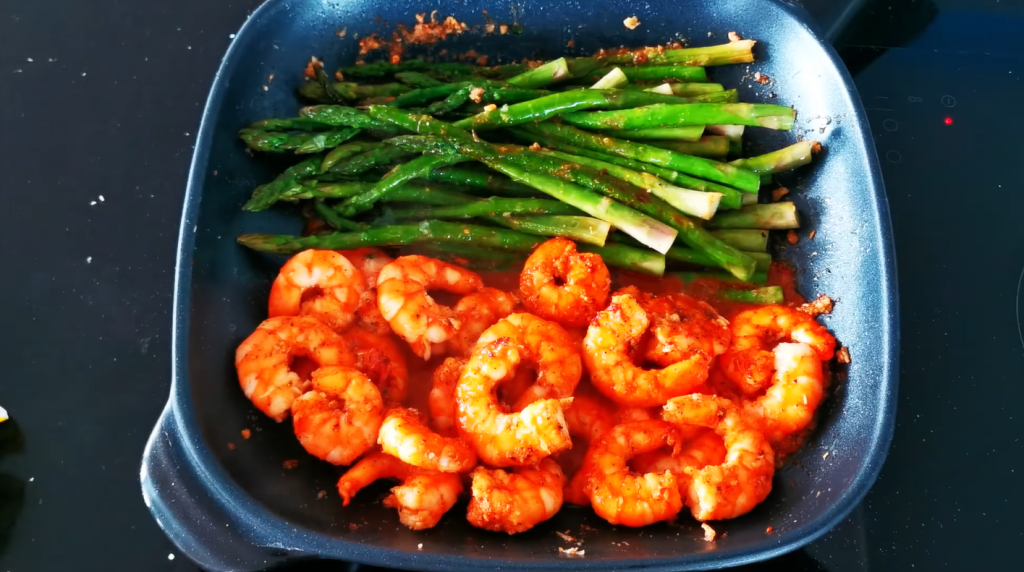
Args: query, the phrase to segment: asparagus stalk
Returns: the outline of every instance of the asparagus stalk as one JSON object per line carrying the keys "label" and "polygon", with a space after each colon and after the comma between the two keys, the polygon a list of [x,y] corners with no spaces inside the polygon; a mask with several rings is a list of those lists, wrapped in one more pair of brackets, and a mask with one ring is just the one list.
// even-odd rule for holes
{"label": "asparagus stalk", "polygon": [[[689,248],[677,247],[672,247],[665,255],[666,259],[679,262],[709,267],[716,267],[719,265],[706,254]],[[772,261],[770,254],[762,252],[750,252],[744,251],[744,254],[751,258],[755,261],[755,271],[767,271]]]}
{"label": "asparagus stalk", "polygon": [[[640,161],[608,154],[580,147],[566,143],[559,139],[520,129],[512,129],[512,133],[523,140],[536,141],[576,156],[587,157],[622,166],[637,171],[649,173],[686,188],[708,192],[715,192],[724,194],[720,207],[733,209],[741,207],[740,202],[735,200],[736,189],[685,175],[676,171]],[[756,191],[749,195],[756,199]],[[745,197],[749,193],[741,193]]]}
{"label": "asparagus stalk", "polygon": [[761,271],[756,272],[747,280],[741,280],[729,274],[721,272],[688,272],[672,272],[667,275],[679,280],[685,284],[689,284],[698,281],[712,280],[728,284],[742,284],[746,283],[763,284],[767,283],[767,271]]}
{"label": "asparagus stalk", "polygon": [[320,172],[326,172],[341,161],[362,153],[382,148],[385,144],[378,142],[353,142],[336,147],[326,154],[321,163],[320,168]]}
{"label": "asparagus stalk", "polygon": [[[548,215],[522,216],[490,215],[483,218],[501,226],[529,234],[551,237],[555,236],[568,238],[575,241],[598,246],[604,246],[611,227],[608,223],[591,217],[581,216]],[[652,256],[656,254],[649,251]]]}
{"label": "asparagus stalk", "polygon": [[589,133],[567,125],[559,125],[552,123],[539,123],[526,127],[527,131],[560,139],[574,145],[609,154],[650,163],[697,177],[731,186],[750,192],[756,192],[760,185],[760,178],[755,173],[726,164],[699,157],[694,157],[642,144]]}
{"label": "asparagus stalk", "polygon": [[630,247],[622,244],[608,244],[602,247],[580,244],[577,249],[582,252],[591,252],[599,254],[607,265],[659,277],[663,276],[665,269],[665,257],[649,250]]}
{"label": "asparagus stalk", "polygon": [[609,111],[577,112],[562,114],[562,121],[573,125],[590,129],[642,129],[658,127],[674,127],[688,125],[733,124],[763,127],[780,130],[792,130],[795,117],[794,109],[785,106],[769,104],[725,103],[689,103],[676,105],[670,104],[659,104]]}
{"label": "asparagus stalk", "polygon": [[370,209],[379,200],[391,190],[409,180],[422,177],[437,168],[469,160],[467,157],[456,155],[439,155],[423,155],[397,167],[384,176],[369,192],[349,198],[339,209],[343,216],[350,217]]}
{"label": "asparagus stalk", "polygon": [[287,169],[272,182],[260,186],[255,189],[251,198],[242,206],[243,210],[254,212],[266,209],[294,186],[299,180],[317,174],[322,157],[311,157]]}
{"label": "asparagus stalk", "polygon": [[345,176],[358,175],[379,167],[385,167],[409,155],[403,151],[390,146],[381,146],[367,149],[363,152],[339,160],[329,167],[323,174],[340,175]]}
{"label": "asparagus stalk", "polygon": [[742,206],[746,206],[756,204],[758,204],[758,196],[755,194],[743,194],[742,199]]}
{"label": "asparagus stalk", "polygon": [[468,82],[460,82],[462,83],[445,84],[429,87],[424,87],[407,92],[398,96],[386,105],[401,108],[420,106],[448,96],[471,84]]}
{"label": "asparagus stalk", "polygon": [[768,231],[756,229],[724,229],[711,231],[712,235],[729,244],[741,250],[749,252],[767,252]]}
{"label": "asparagus stalk", "polygon": [[[673,207],[684,213],[707,220],[714,215],[724,195],[692,190],[674,186],[651,174],[632,170],[621,166],[590,158],[576,156],[557,151],[543,151],[542,154],[557,158],[568,162],[586,166],[605,172],[643,189],[660,198]],[[738,195],[738,191],[733,191]]]}
{"label": "asparagus stalk", "polygon": [[293,133],[244,129],[239,133],[240,137],[251,150],[264,152],[277,153],[293,151],[297,154],[304,154],[317,153],[337,146],[360,133],[360,129],[342,129],[326,131]]}
{"label": "asparagus stalk", "polygon": [[351,107],[338,105],[315,105],[301,108],[299,112],[300,118],[318,122],[335,127],[351,127],[363,129],[370,129],[384,131],[398,131],[393,127],[388,125],[369,116],[366,112]]}
{"label": "asparagus stalk", "polygon": [[548,199],[533,199],[490,197],[490,198],[474,200],[470,198],[468,202],[446,206],[423,208],[393,209],[392,213],[395,218],[402,219],[414,218],[439,219],[455,219],[481,217],[509,214],[522,215],[580,215],[579,210],[564,203]]}
{"label": "asparagus stalk", "polygon": [[536,191],[531,188],[513,181],[505,177],[488,170],[480,170],[459,166],[454,166],[435,170],[426,176],[428,180],[458,184],[486,190],[501,195],[532,198],[536,195]]}
{"label": "asparagus stalk", "polygon": [[821,143],[814,141],[805,140],[794,144],[780,150],[754,157],[734,160],[730,164],[761,174],[773,174],[793,169],[811,162],[813,154],[821,151]]}
{"label": "asparagus stalk", "polygon": [[721,213],[706,224],[706,228],[723,229],[757,229],[776,230],[795,229],[799,228],[798,214],[793,202],[778,202],[777,203],[750,205],[735,211],[730,211]]}
{"label": "asparagus stalk", "polygon": [[704,126],[696,125],[690,126],[625,130],[616,131],[615,135],[624,139],[633,140],[666,140],[689,141],[696,141],[700,139],[704,130]]}
{"label": "asparagus stalk", "polygon": [[643,90],[647,92],[660,94],[665,95],[673,95],[671,87],[668,83],[664,83],[657,86]]}
{"label": "asparagus stalk", "polygon": [[564,57],[548,62],[534,69],[522,73],[508,79],[509,84],[517,87],[530,88],[536,88],[543,87],[570,77],[567,61]]}
{"label": "asparagus stalk", "polygon": [[745,130],[745,126],[741,125],[706,125],[703,133],[711,135],[720,135],[725,136],[731,140],[741,140]]}
{"label": "asparagus stalk", "polygon": [[621,88],[629,83],[629,81],[627,77],[619,67],[613,68],[598,79],[591,87],[591,89],[614,89]]}
{"label": "asparagus stalk", "polygon": [[693,96],[724,91],[723,85],[716,83],[672,83],[669,84],[673,94],[680,96]]}
{"label": "asparagus stalk", "polygon": [[273,118],[261,120],[253,123],[247,128],[243,130],[258,131],[324,131],[331,130],[332,125],[324,123],[312,118],[300,117],[294,118]]}
{"label": "asparagus stalk", "polygon": [[646,65],[661,65],[670,64],[686,66],[712,66],[739,63],[748,63],[754,61],[753,48],[756,42],[752,40],[742,40],[720,45],[694,48],[666,49],[658,47],[633,50],[615,50],[600,54],[595,59],[609,64]]}
{"label": "asparagus stalk", "polygon": [[769,304],[782,304],[784,301],[784,292],[781,286],[777,286],[773,285],[750,289],[728,288],[719,289],[716,293],[716,297],[722,300],[729,301],[768,305]]}
{"label": "asparagus stalk", "polygon": [[[648,81],[659,82],[670,80],[685,82],[707,82],[707,76],[703,67],[699,67],[680,65],[665,65],[661,66],[625,67],[620,69],[629,82],[643,82]],[[608,69],[597,71],[599,76]]]}
{"label": "asparagus stalk", "polygon": [[524,123],[542,121],[560,114],[585,109],[604,109],[619,110],[641,106],[650,106],[662,104],[676,104],[683,105],[694,99],[717,99],[730,98],[735,95],[735,91],[706,94],[690,98],[685,98],[642,91],[586,89],[553,93],[542,97],[481,113],[469,118],[463,119],[454,124],[460,128],[477,130],[511,126]]}
{"label": "asparagus stalk", "polygon": [[373,186],[373,182],[352,181],[329,183],[323,183],[314,180],[310,181],[300,181],[287,191],[281,194],[278,200],[287,201],[293,201],[309,199],[341,199],[351,197],[367,191]]}
{"label": "asparagus stalk", "polygon": [[725,160],[729,153],[729,140],[723,136],[710,135],[701,137],[698,141],[675,141],[671,140],[651,141],[646,143],[650,145],[690,155],[720,160]]}
{"label": "asparagus stalk", "polygon": [[346,219],[321,201],[314,201],[314,208],[318,215],[333,228],[346,231],[356,231],[361,229],[361,225]]}
{"label": "asparagus stalk", "polygon": [[401,83],[413,89],[432,87],[443,85],[445,83],[424,73],[414,71],[399,72],[394,74],[395,79]]}

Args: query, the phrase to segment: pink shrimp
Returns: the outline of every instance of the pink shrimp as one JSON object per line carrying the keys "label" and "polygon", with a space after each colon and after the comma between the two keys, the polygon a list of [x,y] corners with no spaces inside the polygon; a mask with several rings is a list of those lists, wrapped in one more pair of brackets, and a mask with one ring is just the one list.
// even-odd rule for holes
{"label": "pink shrimp", "polygon": [[359,306],[360,298],[367,289],[363,273],[342,255],[330,250],[306,250],[297,254],[285,263],[274,282],[270,294],[268,308],[269,317],[308,315],[315,317],[336,331],[341,332],[355,320],[355,310]]}
{"label": "pink shrimp", "polygon": [[554,516],[562,506],[562,493],[565,477],[557,463],[549,459],[544,459],[535,467],[516,467],[512,473],[499,469],[476,468],[472,474],[472,494],[467,513],[467,520],[474,526],[488,530],[513,534],[523,532]]}

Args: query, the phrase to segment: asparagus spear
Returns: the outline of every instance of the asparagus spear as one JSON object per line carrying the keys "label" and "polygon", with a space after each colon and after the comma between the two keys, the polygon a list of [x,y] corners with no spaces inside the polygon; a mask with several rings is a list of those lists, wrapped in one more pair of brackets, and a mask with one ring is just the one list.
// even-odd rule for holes
{"label": "asparagus spear", "polygon": [[359,129],[348,128],[326,131],[293,133],[244,129],[239,133],[240,137],[250,149],[263,152],[278,153],[293,151],[297,154],[317,153],[337,146],[360,133]]}
{"label": "asparagus spear", "polygon": [[568,66],[565,58],[558,58],[558,59],[548,62],[534,69],[522,73],[508,79],[509,84],[517,87],[530,88],[536,88],[543,87],[570,77]]}
{"label": "asparagus spear", "polygon": [[471,199],[463,204],[428,208],[392,209],[392,215],[399,219],[417,218],[436,219],[453,219],[483,217],[494,215],[512,214],[519,215],[580,215],[579,210],[564,203],[548,199],[532,199],[493,197],[475,200]]}
{"label": "asparagus spear", "polygon": [[821,151],[821,143],[814,141],[805,140],[794,144],[780,150],[754,157],[734,160],[730,164],[761,174],[769,174],[778,173],[796,168],[811,163],[813,154]]}
{"label": "asparagus spear", "polygon": [[615,131],[616,136],[630,140],[663,140],[696,141],[700,139],[704,130],[704,126],[698,125],[689,126],[627,130]]}
{"label": "asparagus spear", "polygon": [[668,83],[664,83],[657,86],[649,88],[643,90],[647,92],[660,94],[665,95],[673,95],[671,87]]}
{"label": "asparagus spear", "polygon": [[[649,173],[667,181],[677,184],[685,188],[708,192],[716,192],[724,195],[720,206],[727,208],[737,208],[741,205],[735,202],[736,189],[685,175],[676,171],[640,161],[608,154],[580,147],[566,143],[559,139],[520,129],[514,129],[510,132],[525,141],[536,141],[576,156],[591,158],[625,167],[637,171]],[[756,199],[756,192],[742,194],[745,198],[748,194]]]}
{"label": "asparagus spear", "polygon": [[728,284],[742,284],[746,283],[763,284],[767,282],[767,271],[758,271],[751,276],[748,280],[740,280],[729,274],[721,272],[673,272],[669,273],[670,277],[680,280],[685,284],[689,284],[696,281],[705,280],[712,280],[722,282]]}
{"label": "asparagus spear", "polygon": [[[522,216],[490,215],[483,218],[501,226],[529,234],[544,236],[557,236],[588,244],[604,246],[611,227],[608,223],[591,217],[581,216],[548,215]],[[647,251],[654,255],[653,251]]]}
{"label": "asparagus spear", "polygon": [[339,162],[352,156],[372,150],[381,148],[385,145],[380,142],[353,142],[347,144],[341,145],[331,150],[323,159],[320,166],[320,172],[326,172]]}
{"label": "asparagus spear", "polygon": [[469,85],[469,81],[460,83],[444,84],[436,86],[415,89],[400,95],[386,105],[401,108],[411,107],[423,105],[448,96]]}
{"label": "asparagus spear", "polygon": [[[672,247],[665,255],[666,259],[679,262],[709,267],[718,267],[717,263],[704,253],[689,248],[677,247]],[[770,254],[762,252],[750,252],[744,251],[744,254],[751,258],[755,261],[755,271],[766,271],[770,265],[772,260]]]}
{"label": "asparagus spear", "polygon": [[305,82],[299,88],[299,95],[308,100],[320,102],[332,102],[339,98],[346,101],[354,101],[377,97],[396,97],[411,90],[406,86],[398,83],[392,83],[373,85],[367,85],[348,82],[331,82],[327,86],[314,82]]}
{"label": "asparagus spear", "polygon": [[[703,136],[697,141],[675,141],[671,140],[651,141],[647,141],[646,143],[653,146],[686,154],[719,160],[725,160],[729,153],[729,140],[723,136],[715,136]],[[735,165],[737,166],[746,167],[745,165]]]}
{"label": "asparagus spear", "polygon": [[390,165],[399,160],[405,158],[409,154],[390,146],[382,146],[369,149],[363,152],[337,161],[321,174],[322,179],[324,174],[349,176],[362,174],[376,168]]}
{"label": "asparagus spear", "polygon": [[630,82],[621,69],[616,67],[599,76],[599,78],[591,87],[591,89],[613,89],[622,88]]}
{"label": "asparagus spear", "polygon": [[686,125],[732,124],[764,127],[781,130],[792,130],[795,117],[794,109],[780,105],[736,103],[721,104],[709,103],[690,103],[681,105],[660,104],[610,111],[564,113],[561,118],[564,122],[580,127],[591,129],[642,129],[658,127],[674,127]]}
{"label": "asparagus spear", "polygon": [[515,182],[505,177],[488,170],[479,170],[461,166],[454,166],[435,170],[426,176],[428,180],[465,185],[490,191],[502,195],[533,198],[536,194],[533,189]]}
{"label": "asparagus spear", "polygon": [[[707,82],[707,76],[703,67],[699,67],[680,65],[665,65],[663,66],[625,67],[620,68],[623,74],[630,82],[654,81],[659,82],[667,80],[673,80],[685,82]],[[598,70],[597,75],[602,75],[606,70]]]}
{"label": "asparagus spear", "polygon": [[243,130],[260,131],[329,131],[334,126],[318,121],[314,118],[298,117],[295,118],[276,118],[266,119],[252,123],[249,127]]}
{"label": "asparagus spear", "polygon": [[[621,166],[590,158],[576,156],[557,151],[543,151],[542,154],[554,157],[568,162],[586,166],[605,172],[643,189],[660,198],[670,205],[682,212],[704,219],[710,219],[715,213],[724,195],[717,193],[710,193],[692,190],[674,186],[651,174],[632,170]],[[739,191],[733,191],[738,197]]]}
{"label": "asparagus spear", "polygon": [[586,244],[579,244],[577,248],[581,252],[591,252],[599,254],[607,265],[659,277],[663,276],[665,269],[665,257],[649,250],[634,248],[620,244],[606,244],[603,248]]}
{"label": "asparagus spear", "polygon": [[760,185],[760,178],[755,173],[726,164],[702,158],[690,156],[642,144],[589,133],[570,126],[545,122],[527,126],[526,131],[561,139],[573,145],[661,166],[687,174],[727,185],[750,192],[756,192]]}
{"label": "asparagus spear", "polygon": [[704,94],[724,91],[722,84],[714,83],[669,83],[672,94],[680,96],[694,96]]}
{"label": "asparagus spear", "polygon": [[784,292],[781,286],[775,286],[773,285],[750,289],[730,288],[725,288],[719,289],[716,293],[716,297],[722,300],[758,304],[782,304],[784,301]]}
{"label": "asparagus spear", "polygon": [[412,179],[420,178],[437,168],[469,160],[467,157],[456,155],[423,155],[397,167],[391,171],[375,185],[369,192],[349,198],[339,209],[343,216],[350,217],[370,209],[376,202],[390,190]]}
{"label": "asparagus spear", "polygon": [[272,182],[257,187],[254,191],[252,197],[241,207],[247,211],[259,211],[265,209],[278,200],[280,196],[293,187],[300,179],[317,174],[322,158],[316,156],[307,159],[287,169]]}
{"label": "asparagus spear", "polygon": [[736,63],[748,63],[754,61],[753,48],[756,42],[752,40],[742,40],[721,45],[693,48],[667,49],[658,47],[633,50],[615,50],[598,54],[595,59],[609,64],[646,65],[659,65],[670,64],[688,66],[712,66]]}
{"label": "asparagus spear", "polygon": [[421,72],[413,71],[399,72],[394,74],[395,79],[407,86],[414,89],[439,86],[445,83]]}
{"label": "asparagus spear", "polygon": [[779,202],[775,203],[751,205],[735,211],[723,212],[704,225],[708,228],[723,229],[758,229],[777,230],[794,229],[799,228],[798,215],[795,206],[792,202]]}
{"label": "asparagus spear", "polygon": [[767,252],[768,231],[756,229],[724,229],[722,230],[712,230],[711,234],[731,245],[741,250],[751,252]]}
{"label": "asparagus spear", "polygon": [[361,229],[361,225],[343,218],[342,216],[319,200],[314,202],[314,208],[318,215],[333,228],[346,231],[356,231]]}

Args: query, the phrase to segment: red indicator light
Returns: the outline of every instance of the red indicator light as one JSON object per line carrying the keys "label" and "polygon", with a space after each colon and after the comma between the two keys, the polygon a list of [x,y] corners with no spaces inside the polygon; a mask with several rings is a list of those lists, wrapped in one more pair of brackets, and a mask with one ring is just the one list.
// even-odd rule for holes
{"label": "red indicator light", "polygon": [[950,117],[946,117],[944,120],[944,124],[947,125],[952,125],[953,123],[953,119]]}

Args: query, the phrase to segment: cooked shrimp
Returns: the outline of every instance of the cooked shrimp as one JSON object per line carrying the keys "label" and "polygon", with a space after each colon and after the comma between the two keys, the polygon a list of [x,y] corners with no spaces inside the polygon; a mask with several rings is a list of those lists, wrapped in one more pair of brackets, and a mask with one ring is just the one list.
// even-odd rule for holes
{"label": "cooked shrimp", "polygon": [[789,341],[806,344],[813,348],[819,360],[828,362],[833,356],[836,342],[833,336],[811,316],[793,308],[772,305],[756,308],[742,312],[733,318],[732,327],[733,340],[730,349],[718,359],[723,372],[745,393],[753,394],[762,390],[771,382],[774,370],[775,359],[771,350],[780,342]]}
{"label": "cooked shrimp", "polygon": [[681,293],[658,295],[642,306],[652,321],[649,329],[650,335],[643,355],[646,360],[665,367],[685,360],[698,351],[712,357],[720,355],[728,349],[731,338],[728,321],[720,315],[716,310],[706,303]]}
{"label": "cooked shrimp", "polygon": [[360,327],[381,335],[387,335],[391,333],[391,328],[388,321],[384,319],[378,307],[376,286],[379,273],[382,268],[394,260],[384,252],[376,248],[360,248],[355,250],[343,251],[338,251],[363,272],[367,285],[367,289],[360,298],[359,305],[355,312],[356,322]]}
{"label": "cooked shrimp", "polygon": [[581,506],[589,506],[590,501],[585,492],[586,479],[581,466],[588,448],[616,424],[612,404],[608,403],[600,394],[594,394],[582,388],[573,395],[573,402],[564,412],[566,422],[570,436],[573,440],[572,450],[560,453],[559,462],[564,471],[573,476],[562,490],[565,502]]}
{"label": "cooked shrimp", "polygon": [[648,525],[655,522],[673,519],[683,506],[677,477],[671,472],[634,474],[629,470],[628,461],[636,455],[666,447],[676,447],[678,430],[672,424],[659,420],[650,420],[626,423],[616,426],[595,443],[588,452],[583,468],[586,481],[585,490],[596,513],[611,523],[635,527]]}
{"label": "cooked shrimp", "polygon": [[778,444],[787,437],[796,433],[809,426],[824,394],[822,363],[819,359],[820,354],[804,343],[780,343],[773,350],[775,371],[771,385],[764,395],[744,403],[744,412],[752,418],[760,420],[761,429],[772,444]]}
{"label": "cooked shrimp", "polygon": [[536,373],[536,381],[518,396],[513,406],[513,410],[521,410],[531,403],[540,399],[568,397],[572,395],[582,375],[582,360],[567,332],[556,323],[538,318],[530,314],[519,313],[510,315],[496,323],[479,336],[478,344],[486,344],[504,337],[517,346],[521,360]]}
{"label": "cooked shrimp", "polygon": [[578,506],[590,506],[591,502],[586,492],[586,486],[587,480],[586,475],[582,470],[577,470],[574,475],[563,488],[563,502]]}
{"label": "cooked shrimp", "polygon": [[448,342],[448,353],[452,355],[469,355],[480,336],[483,332],[500,320],[511,314],[519,302],[517,297],[513,294],[489,287],[483,287],[479,291],[466,295],[458,301],[454,307],[455,318],[459,323],[459,329]]}
{"label": "cooked shrimp", "polygon": [[687,359],[658,370],[646,370],[633,363],[632,351],[638,346],[650,322],[647,314],[630,294],[618,294],[613,296],[611,305],[597,315],[591,323],[584,341],[584,353],[583,358],[593,385],[610,398],[622,404],[643,407],[659,406],[672,397],[687,393],[705,382],[712,357],[701,351],[694,351]]}
{"label": "cooked shrimp", "polygon": [[721,397],[698,394],[692,394],[671,399],[663,408],[663,416],[669,422],[710,428],[723,439],[727,452],[724,462],[699,468],[687,467],[683,470],[689,478],[686,487],[687,503],[694,517],[700,521],[728,519],[737,517],[748,512],[765,499],[771,490],[774,471],[774,452],[762,433],[748,423],[734,403]]}
{"label": "cooked shrimp", "polygon": [[361,328],[350,328],[342,333],[342,338],[355,357],[355,367],[371,379],[380,390],[386,404],[393,406],[401,403],[407,392],[408,372],[404,357],[396,343],[388,336],[383,336]]}
{"label": "cooked shrimp", "polygon": [[446,472],[465,472],[471,470],[476,464],[477,457],[473,449],[459,438],[447,438],[433,432],[423,424],[415,410],[400,408],[394,408],[388,412],[379,430],[378,441],[384,452],[392,455],[407,463],[418,467]]}
{"label": "cooked shrimp", "polygon": [[344,506],[348,506],[352,497],[362,489],[378,479],[396,479],[402,481],[401,485],[391,488],[391,494],[382,501],[385,506],[398,509],[400,521],[412,530],[423,530],[435,526],[441,518],[455,503],[463,489],[461,479],[457,474],[445,473],[415,467],[384,453],[376,453],[367,456],[347,471],[338,481],[337,487]]}
{"label": "cooked shrimp", "polygon": [[472,473],[472,494],[467,513],[467,520],[474,526],[488,530],[513,534],[526,531],[555,515],[562,506],[565,477],[557,463],[549,459],[544,459],[535,467],[516,467],[512,473],[499,469],[476,468]]}
{"label": "cooked shrimp", "polygon": [[462,372],[468,360],[457,358],[447,358],[434,372],[432,378],[432,387],[428,397],[428,405],[433,427],[441,435],[450,437],[457,435],[456,424],[457,406],[455,396],[456,387]]}
{"label": "cooked shrimp", "polygon": [[483,285],[480,277],[467,269],[424,256],[412,255],[399,258],[382,268],[378,277],[377,294],[378,306],[384,318],[388,321],[395,333],[408,342],[415,353],[426,360],[430,358],[435,347],[451,339],[461,327],[453,309],[437,304],[428,294],[428,290],[438,289],[457,294],[468,294],[479,290]]}
{"label": "cooked shrimp", "polygon": [[307,358],[318,367],[337,365],[351,366],[355,360],[337,334],[317,319],[309,316],[271,318],[263,322],[236,350],[236,367],[241,386],[245,394],[259,410],[279,422],[287,418],[295,399],[308,388],[309,382],[292,370],[291,365],[295,358]]}
{"label": "cooked shrimp", "polygon": [[292,406],[294,432],[299,441],[310,454],[336,465],[348,465],[374,445],[384,416],[384,406],[380,391],[367,377],[357,370],[348,367],[330,366],[315,370],[312,374],[312,389],[295,400]]}
{"label": "cooked shrimp", "polygon": [[456,397],[460,435],[472,443],[483,462],[496,467],[534,464],[547,456],[570,447],[571,443],[563,414],[563,407],[571,404],[571,399],[543,399],[533,402],[518,413],[507,413],[498,403],[495,393],[496,386],[513,376],[522,359],[521,345],[508,338],[501,338],[487,343],[478,344],[460,378],[456,388]]}
{"label": "cooked shrimp", "polygon": [[524,303],[531,312],[543,318],[556,321],[566,326],[585,326],[595,314],[603,308],[607,301],[610,290],[610,274],[600,255],[588,253],[578,253],[573,242],[564,238],[553,238],[541,244],[526,261],[520,277],[520,289]]}
{"label": "cooked shrimp", "polygon": [[360,297],[368,289],[362,272],[343,256],[331,250],[311,250],[298,253],[285,263],[274,282],[269,297],[269,317],[308,315],[315,317],[337,332],[341,332],[355,320],[355,311],[359,305]]}
{"label": "cooked shrimp", "polygon": [[724,462],[727,452],[722,438],[709,429],[684,426],[679,429],[696,428],[696,432],[681,443],[676,453],[659,450],[641,454],[634,457],[631,465],[635,471],[643,473],[648,472],[660,473],[667,470],[671,471],[679,477],[685,475],[685,467],[699,469],[711,464],[720,464]]}

